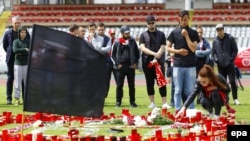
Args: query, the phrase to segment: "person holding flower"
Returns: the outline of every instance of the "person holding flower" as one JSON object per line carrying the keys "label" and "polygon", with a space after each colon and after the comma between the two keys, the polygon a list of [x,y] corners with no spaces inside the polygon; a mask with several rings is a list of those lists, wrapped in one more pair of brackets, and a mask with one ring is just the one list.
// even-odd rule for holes
{"label": "person holding flower", "polygon": [[199,70],[198,77],[196,82],[195,89],[189,96],[187,100],[185,102],[183,106],[177,113],[175,117],[176,118],[178,118],[184,114],[184,112],[189,105],[193,102],[196,96],[200,93],[200,97],[198,97],[198,99],[203,108],[209,112],[209,114],[215,118],[218,118],[220,114],[222,106],[225,105],[229,113],[235,113],[235,110],[230,107],[228,103],[229,98],[228,93],[230,92],[230,88],[225,79],[222,75],[218,74],[215,74],[215,73],[212,67],[206,64]]}

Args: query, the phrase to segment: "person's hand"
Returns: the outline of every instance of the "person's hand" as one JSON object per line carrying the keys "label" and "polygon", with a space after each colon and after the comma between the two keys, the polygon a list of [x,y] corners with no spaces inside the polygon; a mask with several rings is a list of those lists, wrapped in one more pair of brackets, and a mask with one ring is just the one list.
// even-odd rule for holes
{"label": "person's hand", "polygon": [[121,69],[122,67],[122,65],[120,63],[117,67],[117,69]]}
{"label": "person's hand", "polygon": [[28,53],[29,51],[29,49],[27,48],[25,48]]}
{"label": "person's hand", "polygon": [[149,62],[153,65],[155,65],[157,63],[157,59],[155,58],[151,61]]}
{"label": "person's hand", "polygon": [[134,64],[130,66],[130,68],[135,69],[137,65],[135,64]]}
{"label": "person's hand", "polygon": [[158,59],[160,59],[161,55],[161,54],[162,53],[159,52],[155,53],[154,57]]}
{"label": "person's hand", "polygon": [[178,54],[179,54],[183,56],[189,55],[188,54],[188,50],[187,50],[183,48],[178,50]]}
{"label": "person's hand", "polygon": [[188,31],[187,33],[186,29],[182,29],[182,30],[181,34],[185,37],[188,36]]}
{"label": "person's hand", "polygon": [[183,116],[186,109],[185,107],[182,107],[179,112],[175,115],[175,118],[178,118]]}

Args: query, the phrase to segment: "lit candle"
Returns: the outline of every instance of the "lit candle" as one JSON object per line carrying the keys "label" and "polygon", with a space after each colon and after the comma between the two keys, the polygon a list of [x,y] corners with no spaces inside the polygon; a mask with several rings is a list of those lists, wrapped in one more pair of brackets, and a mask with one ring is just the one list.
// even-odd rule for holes
{"label": "lit candle", "polygon": [[97,141],[105,141],[105,137],[103,135],[99,135]]}
{"label": "lit candle", "polygon": [[113,119],[115,118],[115,113],[110,113],[110,118],[114,118]]}
{"label": "lit candle", "polygon": [[205,122],[205,126],[207,130],[205,131],[211,131],[212,127],[212,119],[207,119]]}
{"label": "lit candle", "polygon": [[161,140],[162,138],[162,130],[158,129],[160,130],[156,130],[155,133],[156,138]]}
{"label": "lit candle", "polygon": [[126,141],[126,136],[121,136],[120,139],[120,141]]}
{"label": "lit candle", "polygon": [[117,137],[115,136],[110,136],[110,141],[117,141]]}
{"label": "lit candle", "polygon": [[122,114],[126,116],[127,116],[131,115],[129,114],[129,110],[127,109],[122,109]]}
{"label": "lit candle", "polygon": [[165,109],[164,107],[162,110],[162,116],[165,117],[166,117],[167,111],[166,107]]}
{"label": "lit candle", "polygon": [[2,139],[3,141],[7,141],[8,139],[8,130],[7,129],[3,129],[2,132]]}
{"label": "lit candle", "polygon": [[37,141],[43,141],[43,134],[41,133],[37,133]]}
{"label": "lit candle", "polygon": [[202,115],[200,111],[199,111],[197,112],[196,113],[196,120],[199,121],[202,119]]}

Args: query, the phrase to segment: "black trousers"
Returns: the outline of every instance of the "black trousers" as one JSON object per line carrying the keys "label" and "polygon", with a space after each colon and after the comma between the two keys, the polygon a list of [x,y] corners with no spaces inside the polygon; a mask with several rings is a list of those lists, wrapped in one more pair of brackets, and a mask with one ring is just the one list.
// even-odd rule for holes
{"label": "black trousers", "polygon": [[7,75],[6,90],[7,100],[10,101],[12,101],[13,84],[14,78],[14,61],[9,61],[7,64]]}
{"label": "black trousers", "polygon": [[209,113],[213,113],[214,110],[215,114],[216,115],[220,115],[221,109],[221,108],[224,104],[221,97],[220,96],[219,91],[217,90],[213,91],[212,91],[209,98],[205,97],[206,96],[201,97],[200,102],[201,106],[209,112]]}
{"label": "black trousers", "polygon": [[[154,67],[150,68],[148,68],[148,63],[144,63],[142,64],[144,75],[145,75],[147,90],[148,95],[154,95],[155,93],[154,86],[156,78],[156,74],[155,69]],[[166,86],[162,86],[164,87],[159,88],[159,92],[161,96],[162,97],[166,97],[167,93]],[[164,75],[165,75],[165,69],[164,64],[160,64],[161,66],[161,70]]]}
{"label": "black trousers", "polygon": [[121,69],[117,69],[116,72],[117,83],[116,92],[116,102],[122,102],[123,94],[123,89],[125,76],[127,76],[127,81],[129,89],[129,91],[130,103],[134,103],[135,101],[135,69],[129,67],[129,65],[123,65]]}
{"label": "black trousers", "polygon": [[112,62],[108,62],[106,63],[107,65],[107,73],[108,71],[107,76],[107,80],[108,80],[107,84],[106,97],[108,96],[110,86],[110,82],[112,73],[113,71],[113,75],[116,83],[117,83],[116,73],[116,69],[114,69],[113,64]]}
{"label": "black trousers", "polygon": [[238,94],[237,93],[238,89],[236,84],[235,69],[234,65],[230,65],[226,67],[224,67],[218,66],[218,71],[227,81],[227,76],[229,77],[229,81],[231,86],[232,91],[232,95],[233,99],[237,99],[238,98]]}
{"label": "black trousers", "polygon": [[197,58],[196,63],[196,75],[197,73],[196,77],[198,77],[198,74],[200,70],[203,66],[205,63],[206,65],[206,58]]}

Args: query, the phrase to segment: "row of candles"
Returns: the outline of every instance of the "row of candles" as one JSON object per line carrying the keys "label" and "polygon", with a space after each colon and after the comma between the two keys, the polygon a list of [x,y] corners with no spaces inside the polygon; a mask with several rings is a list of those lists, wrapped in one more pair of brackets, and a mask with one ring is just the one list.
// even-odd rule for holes
{"label": "row of candles", "polygon": [[[190,131],[184,134],[178,133],[170,133],[164,136],[161,129],[155,130],[155,135],[149,138],[143,139],[136,129],[132,129],[130,135],[128,136],[117,137],[113,136],[107,137],[101,135],[99,136],[79,136],[79,129],[70,129],[69,127],[68,135],[64,136],[47,136],[40,133],[34,135],[30,134],[23,135],[16,133],[21,130],[20,128],[26,129],[32,127],[32,123],[38,120],[45,122],[54,122],[63,119],[70,122],[76,120],[83,125],[86,120],[96,120],[96,119],[80,117],[67,116],[63,116],[45,113],[36,113],[33,115],[26,115],[20,114],[14,115],[8,111],[3,112],[3,114],[0,118],[0,127],[6,124],[15,123],[20,123],[24,122],[24,126],[18,128],[8,129],[3,129],[1,136],[2,141],[21,141],[21,137],[26,141],[62,141],[66,140],[77,141],[103,141],[107,140],[114,141],[120,140],[121,141],[125,140],[138,141],[142,140],[151,141],[191,141],[195,140],[204,141],[223,141],[226,137],[226,126],[229,124],[235,124],[235,116],[231,114],[226,115],[225,112],[219,119],[215,120],[203,115],[199,112],[197,112],[196,116],[190,117],[185,116],[179,119],[175,119],[173,114],[166,109],[162,109],[162,116],[170,119],[177,122],[184,123],[183,125],[189,125],[181,127],[176,125],[176,128],[185,128],[189,130],[193,127],[194,123],[199,124],[202,128],[201,130],[193,132],[194,131]],[[120,118],[122,116],[116,116],[113,112],[108,115],[104,115],[98,119],[101,120],[108,120],[116,118]],[[122,115],[131,116],[128,109],[122,109]]]}

